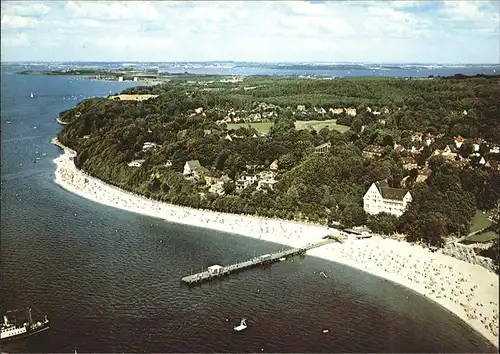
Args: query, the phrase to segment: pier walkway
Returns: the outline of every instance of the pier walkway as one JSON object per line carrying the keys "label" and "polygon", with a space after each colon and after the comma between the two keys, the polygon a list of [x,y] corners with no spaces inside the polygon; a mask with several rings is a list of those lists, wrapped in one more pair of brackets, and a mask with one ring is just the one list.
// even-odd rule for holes
{"label": "pier walkway", "polygon": [[272,263],[279,261],[282,258],[305,254],[308,250],[322,246],[334,242],[342,242],[338,239],[334,238],[335,239],[327,239],[314,243],[310,243],[303,247],[299,248],[292,248],[290,249],[256,257],[246,261],[222,267],[211,267],[206,271],[183,277],[181,282],[191,285],[202,282],[211,280],[215,278],[227,275],[247,268],[251,268],[260,265]]}

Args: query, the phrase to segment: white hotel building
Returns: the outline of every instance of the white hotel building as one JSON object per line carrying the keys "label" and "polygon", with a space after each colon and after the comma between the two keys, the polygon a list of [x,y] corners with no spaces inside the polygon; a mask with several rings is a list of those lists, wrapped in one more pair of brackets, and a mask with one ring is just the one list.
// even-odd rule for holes
{"label": "white hotel building", "polygon": [[363,206],[366,213],[373,215],[384,212],[394,215],[398,217],[402,215],[408,205],[412,201],[412,197],[410,191],[406,189],[388,188],[387,182],[381,181],[372,184],[366,193],[363,198]]}

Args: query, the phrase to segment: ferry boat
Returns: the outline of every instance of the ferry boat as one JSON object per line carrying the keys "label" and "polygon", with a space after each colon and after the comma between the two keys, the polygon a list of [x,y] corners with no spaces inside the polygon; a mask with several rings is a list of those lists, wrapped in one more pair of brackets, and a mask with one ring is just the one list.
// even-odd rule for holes
{"label": "ferry boat", "polygon": [[[3,342],[8,340],[12,340],[29,336],[49,329],[49,321],[46,314],[43,320],[41,321],[34,322],[32,318],[32,312],[31,308],[28,308],[28,320],[21,325],[17,325],[16,317],[14,314],[14,320],[12,323],[6,313],[3,317],[3,322],[1,326],[0,339]],[[8,313],[19,312],[19,310],[9,311]]]}

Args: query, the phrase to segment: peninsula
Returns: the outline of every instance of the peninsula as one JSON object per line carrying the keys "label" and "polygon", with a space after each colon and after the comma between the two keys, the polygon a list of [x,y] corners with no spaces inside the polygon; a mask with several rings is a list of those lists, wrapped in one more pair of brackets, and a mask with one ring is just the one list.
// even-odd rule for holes
{"label": "peninsula", "polygon": [[500,197],[500,128],[497,123],[500,78],[435,78],[430,80],[382,78],[328,79],[308,78],[236,77],[206,80],[186,78],[151,87],[137,87],[124,90],[120,95],[132,99],[98,98],[85,100],[72,109],[61,113],[59,120],[65,124],[56,141],[65,151],[57,160],[56,182],[67,189],[95,201],[172,221],[221,230],[297,247],[309,242],[316,242],[327,233],[345,234],[340,228],[367,227],[365,240],[351,234],[344,244],[331,244],[307,253],[359,268],[411,288],[439,303],[459,316],[498,347],[498,256],[498,205]]}

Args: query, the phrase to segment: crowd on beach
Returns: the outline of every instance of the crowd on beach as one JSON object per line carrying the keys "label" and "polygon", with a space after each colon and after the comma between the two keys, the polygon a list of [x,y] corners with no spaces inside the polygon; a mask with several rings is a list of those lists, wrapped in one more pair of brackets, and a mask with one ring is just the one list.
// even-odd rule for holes
{"label": "crowd on beach", "polygon": [[[343,244],[334,243],[309,251],[308,254],[348,265],[388,279],[413,289],[437,302],[460,317],[498,347],[498,305],[499,285],[498,276],[482,267],[464,262],[439,252],[432,252],[428,249],[401,241],[374,236],[367,239],[348,237]],[[173,222],[214,229],[283,244],[294,247],[301,247],[310,242],[318,241],[327,234],[338,235],[340,231],[322,226],[296,222],[186,208],[148,199],[106,184],[78,170],[73,163],[75,152],[64,147],[64,153],[54,160],[57,166],[55,182],[68,190],[92,200],[119,208],[160,218]]]}

